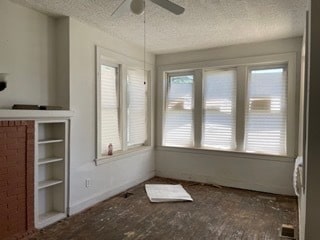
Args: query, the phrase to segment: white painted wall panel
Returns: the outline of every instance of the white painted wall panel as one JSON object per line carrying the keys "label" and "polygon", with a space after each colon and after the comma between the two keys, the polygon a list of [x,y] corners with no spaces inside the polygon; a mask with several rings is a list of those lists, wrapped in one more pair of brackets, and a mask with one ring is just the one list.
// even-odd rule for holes
{"label": "white painted wall panel", "polygon": [[289,195],[293,195],[292,182],[292,177],[293,165],[292,161],[281,160],[277,161],[272,161],[265,159],[249,158],[244,156],[240,157],[232,156],[226,156],[218,155],[213,153],[201,154],[187,152],[169,151],[161,150],[156,152],[156,175],[169,178],[180,179],[213,184],[238,188]]}
{"label": "white painted wall panel", "polygon": [[[143,49],[130,45],[88,25],[82,23],[70,18],[70,108],[75,112],[75,116],[71,119],[71,124],[70,175],[70,210],[71,214],[75,213],[98,202],[114,195],[141,182],[154,176],[155,167],[153,150],[132,155],[127,155],[120,157],[115,161],[96,166],[93,161],[95,158],[95,144],[96,140],[95,131],[96,124],[95,109],[96,96],[95,95],[95,74],[96,69],[95,64],[95,45],[103,47],[138,60],[143,60]],[[91,178],[91,187],[85,188],[85,179]],[[148,54],[148,61],[154,64],[154,56]]]}
{"label": "white painted wall panel", "polygon": [[42,105],[55,104],[56,99],[55,94],[55,78],[56,74],[55,61],[55,19],[35,11],[13,3],[7,0],[0,0],[0,73],[9,73],[6,90],[0,93],[0,108],[10,108],[14,103],[27,104],[37,104]]}

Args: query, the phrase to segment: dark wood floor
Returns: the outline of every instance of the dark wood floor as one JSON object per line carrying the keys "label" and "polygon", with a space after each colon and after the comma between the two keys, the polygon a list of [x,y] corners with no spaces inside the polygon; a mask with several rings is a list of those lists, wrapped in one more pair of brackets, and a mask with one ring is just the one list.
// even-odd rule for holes
{"label": "dark wood floor", "polygon": [[138,185],[129,191],[133,194],[126,197],[122,194],[101,203],[79,214],[57,223],[42,230],[28,239],[36,240],[40,239],[51,240],[55,239],[64,240],[74,239],[78,240],[87,239],[100,240],[137,239],[167,240],[182,239],[208,239],[212,240],[219,239],[246,239],[250,240],[279,239],[279,230],[282,224],[290,224],[297,228],[297,203],[295,198],[228,188],[220,188],[188,182],[183,182],[157,178],[146,181],[150,183],[181,183],[193,198],[195,202],[171,203],[150,203],[145,193],[144,184]]}

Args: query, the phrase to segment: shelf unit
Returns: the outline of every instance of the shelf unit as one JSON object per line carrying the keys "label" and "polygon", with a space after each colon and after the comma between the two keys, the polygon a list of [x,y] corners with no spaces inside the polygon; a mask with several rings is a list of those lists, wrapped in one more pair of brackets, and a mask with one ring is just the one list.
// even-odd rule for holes
{"label": "shelf unit", "polygon": [[40,229],[64,218],[67,216],[67,208],[68,164],[68,138],[69,120],[42,120],[40,121],[36,121],[35,142],[35,213],[35,224],[36,228]]}

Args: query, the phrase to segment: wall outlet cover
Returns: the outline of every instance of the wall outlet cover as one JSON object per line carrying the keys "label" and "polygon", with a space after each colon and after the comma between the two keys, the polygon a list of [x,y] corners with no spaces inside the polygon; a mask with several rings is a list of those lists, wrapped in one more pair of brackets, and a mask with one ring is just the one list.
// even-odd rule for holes
{"label": "wall outlet cover", "polygon": [[91,178],[90,180],[89,178],[85,180],[85,187],[88,188],[91,186]]}

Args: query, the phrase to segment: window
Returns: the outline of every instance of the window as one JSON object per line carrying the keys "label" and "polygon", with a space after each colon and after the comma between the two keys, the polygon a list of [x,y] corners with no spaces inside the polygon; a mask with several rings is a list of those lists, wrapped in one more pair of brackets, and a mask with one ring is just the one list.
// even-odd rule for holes
{"label": "window", "polygon": [[236,70],[219,70],[213,71],[207,70],[204,75],[203,108],[203,112],[202,145],[203,147],[220,149],[231,150],[236,148],[235,136],[236,120]]}
{"label": "window", "polygon": [[119,108],[119,66],[115,67],[101,64],[101,81],[100,94],[101,98],[100,102],[101,110],[100,109],[101,117],[100,123],[101,129],[101,149],[102,153],[106,153],[108,151],[108,147],[109,143],[113,143],[113,150],[118,151],[122,149],[120,138],[120,130],[119,125],[120,121],[119,116],[120,113]]}
{"label": "window", "polygon": [[247,100],[245,136],[245,148],[247,152],[257,152],[274,154],[279,155],[286,155],[286,140],[287,118],[287,72],[285,68],[272,68],[268,69],[251,69],[249,72],[247,95]]}
{"label": "window", "polygon": [[113,151],[113,155],[120,155],[130,150],[129,152],[141,149],[140,146],[146,146],[149,144],[148,137],[148,130],[150,126],[149,122],[148,111],[149,107],[148,102],[148,87],[150,66],[145,72],[143,63],[103,49],[97,48],[97,140],[96,160],[108,158],[108,146],[112,143]]}
{"label": "window", "polygon": [[[250,64],[231,67],[196,69],[186,73],[170,71],[166,76],[165,94],[163,99],[164,109],[162,135],[162,146],[206,149],[263,154],[282,156],[294,155],[295,132],[287,130],[294,127],[295,107],[294,92],[294,84],[290,82],[288,68],[294,69],[292,63],[288,61],[275,64]],[[291,78],[295,72],[291,70]]]}
{"label": "window", "polygon": [[194,76],[191,74],[182,74],[178,75],[173,75],[169,77],[167,85],[167,96],[165,108],[166,116],[165,120],[164,137],[163,144],[167,146],[174,146],[189,147],[193,146],[193,122],[194,114],[193,110],[194,102]]}
{"label": "window", "polygon": [[129,69],[127,76],[127,137],[127,145],[130,147],[144,144],[146,140],[147,136],[146,129],[147,131],[147,121],[146,117],[147,107],[147,89],[145,79],[145,75],[144,70],[138,69]]}

